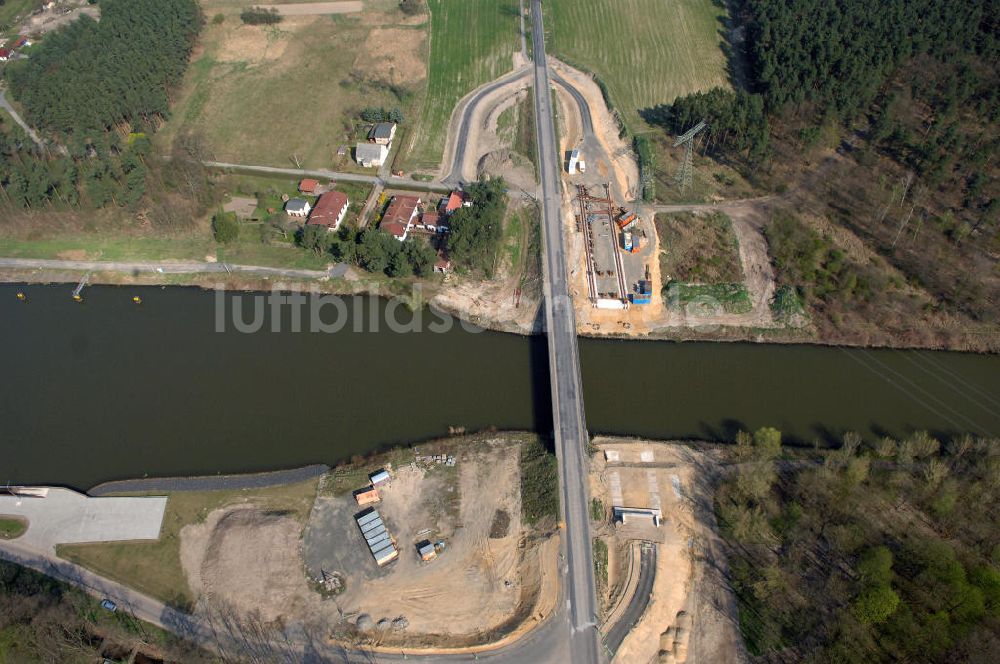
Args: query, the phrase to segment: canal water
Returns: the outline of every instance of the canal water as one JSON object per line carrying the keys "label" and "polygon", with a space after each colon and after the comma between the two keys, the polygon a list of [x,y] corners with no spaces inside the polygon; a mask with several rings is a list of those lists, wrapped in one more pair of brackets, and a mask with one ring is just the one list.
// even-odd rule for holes
{"label": "canal water", "polygon": [[[314,331],[315,298],[300,306],[257,300],[255,294],[218,294],[190,288],[87,287],[82,305],[70,299],[71,286],[1,286],[0,296],[0,483],[53,483],[85,488],[106,480],[137,477],[270,470],[317,462],[330,463],[377,448],[444,435],[450,427],[552,430],[545,339],[469,330],[457,322],[444,332],[444,318],[425,309],[413,325],[409,311],[375,298],[332,298],[318,311],[319,321],[337,332]],[[857,430],[868,438],[925,429],[943,437],[962,432],[1000,436],[1000,357],[920,351],[879,351],[822,347],[711,343],[636,342],[581,339],[581,351],[588,426],[592,432],[670,438],[731,439],[736,431],[774,425],[795,443],[832,442],[846,430]],[[255,306],[260,306],[262,330],[242,333],[236,326],[253,327]],[[25,291],[27,302],[17,301],[16,292]]]}

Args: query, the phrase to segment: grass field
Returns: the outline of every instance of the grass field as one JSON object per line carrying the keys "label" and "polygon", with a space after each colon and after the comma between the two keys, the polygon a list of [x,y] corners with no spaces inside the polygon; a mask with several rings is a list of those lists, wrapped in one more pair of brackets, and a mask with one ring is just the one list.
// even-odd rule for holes
{"label": "grass field", "polygon": [[40,3],[35,0],[7,0],[2,4],[0,4],[0,30],[13,36],[13,27],[12,22],[19,16],[23,16]]}
{"label": "grass field", "polygon": [[3,257],[78,260],[133,261],[185,260],[204,261],[207,255],[214,255],[219,262],[289,268],[323,270],[332,259],[327,256],[319,256],[288,243],[265,244],[260,241],[256,226],[241,226],[241,235],[237,241],[224,245],[216,243],[207,230],[192,234],[173,237],[119,236],[94,233],[23,239],[0,237],[0,253]]}
{"label": "grass field", "polygon": [[18,517],[0,517],[0,539],[13,539],[19,537],[26,531],[27,527],[26,521]]}
{"label": "grass field", "polygon": [[169,494],[160,537],[156,542],[135,542],[62,545],[56,550],[59,556],[175,606],[190,607],[195,600],[182,569],[180,558],[180,531],[185,525],[202,523],[212,510],[228,505],[250,503],[265,509],[288,512],[291,517],[304,524],[316,496],[317,480],[310,480],[302,483],[269,489],[192,492],[180,492]]}
{"label": "grass field", "polygon": [[721,213],[702,215],[682,213],[678,214],[657,214],[655,224],[661,246],[660,267],[665,285],[665,295],[669,306],[686,306],[691,303],[709,306],[716,303],[729,313],[745,313],[753,307],[744,283],[737,239],[728,216]]}
{"label": "grass field", "polygon": [[171,117],[158,136],[163,146],[185,131],[201,135],[212,157],[220,161],[254,164],[352,169],[351,160],[335,156],[339,146],[353,144],[353,125],[364,106],[400,107],[407,119],[415,116],[415,102],[422,96],[426,83],[427,16],[405,17],[394,0],[366,0],[363,13],[287,17],[275,26],[245,26],[239,19],[240,9],[253,3],[230,0],[204,0],[202,4],[207,20],[185,80],[175,98]]}
{"label": "grass field", "polygon": [[409,170],[436,169],[442,158],[451,113],[459,100],[469,92],[513,69],[513,53],[520,49],[517,0],[427,0],[432,15],[427,89],[418,124],[407,143],[406,165]]}
{"label": "grass field", "polygon": [[630,131],[637,133],[647,128],[638,113],[641,109],[670,102],[678,96],[728,83],[726,58],[721,47],[725,10],[712,0],[545,0],[548,52],[595,74],[608,88],[612,102],[622,115]]}

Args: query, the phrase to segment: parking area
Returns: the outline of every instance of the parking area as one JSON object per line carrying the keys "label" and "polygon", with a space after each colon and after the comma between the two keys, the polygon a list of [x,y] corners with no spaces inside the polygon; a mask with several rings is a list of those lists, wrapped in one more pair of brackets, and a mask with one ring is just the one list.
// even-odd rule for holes
{"label": "parking area", "polygon": [[17,539],[19,543],[41,551],[54,553],[56,545],[91,542],[158,539],[167,500],[167,496],[137,497],[90,497],[65,488],[38,488],[24,491],[17,495],[0,495],[0,515],[20,516],[28,521],[28,529]]}

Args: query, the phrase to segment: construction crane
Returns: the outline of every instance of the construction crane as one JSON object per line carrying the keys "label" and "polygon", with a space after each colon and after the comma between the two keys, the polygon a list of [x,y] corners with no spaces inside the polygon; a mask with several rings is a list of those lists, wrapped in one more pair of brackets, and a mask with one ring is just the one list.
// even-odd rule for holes
{"label": "construction crane", "polygon": [[695,136],[707,127],[707,123],[703,120],[675,140],[674,147],[683,145],[685,148],[684,156],[675,176],[675,182],[682,191],[692,185],[693,175],[693,145]]}

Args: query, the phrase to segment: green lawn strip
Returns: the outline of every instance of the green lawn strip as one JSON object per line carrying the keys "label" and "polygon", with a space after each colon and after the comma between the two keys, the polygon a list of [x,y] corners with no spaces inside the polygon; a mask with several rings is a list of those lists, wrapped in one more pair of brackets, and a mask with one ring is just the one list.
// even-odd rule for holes
{"label": "green lawn strip", "polygon": [[595,576],[599,593],[601,593],[607,587],[608,579],[608,549],[607,544],[602,538],[595,538],[593,541],[593,549]]}
{"label": "green lawn strip", "polygon": [[11,517],[5,516],[0,518],[0,539],[14,539],[21,536],[26,530],[28,525],[26,521],[19,517]]}
{"label": "green lawn strip", "polygon": [[664,292],[668,306],[675,307],[680,306],[699,305],[704,307],[708,310],[714,310],[715,305],[720,305],[727,313],[742,314],[752,310],[752,306],[747,289],[742,283],[702,284],[689,284],[676,281],[671,281],[666,286]]}

